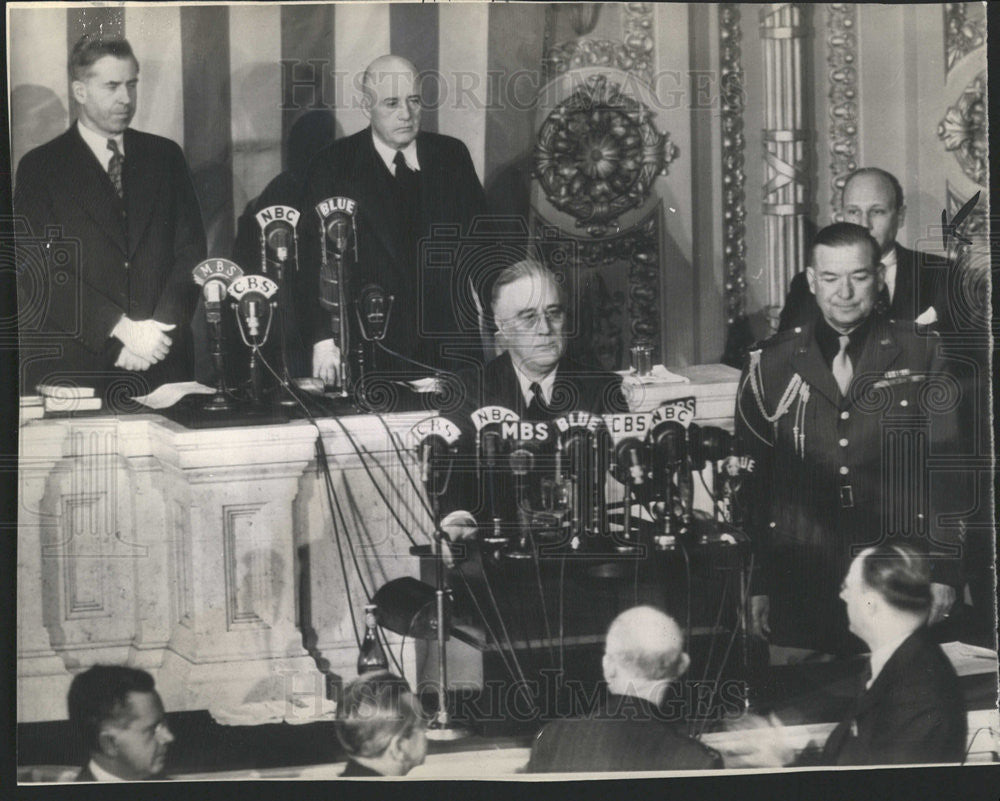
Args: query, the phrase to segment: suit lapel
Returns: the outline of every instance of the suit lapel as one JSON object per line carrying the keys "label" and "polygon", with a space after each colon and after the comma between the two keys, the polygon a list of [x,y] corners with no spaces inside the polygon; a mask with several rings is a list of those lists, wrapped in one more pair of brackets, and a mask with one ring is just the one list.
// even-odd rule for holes
{"label": "suit lapel", "polygon": [[134,254],[150,221],[159,196],[160,186],[167,174],[167,166],[160,159],[148,157],[140,137],[128,128],[125,132],[125,157],[123,175],[128,226],[128,245],[130,258]]}
{"label": "suit lapel", "polygon": [[816,341],[814,324],[810,324],[806,329],[792,356],[792,364],[794,369],[810,387],[824,396],[835,406],[840,405],[841,397],[839,389],[831,371],[823,359]]}
{"label": "suit lapel", "polygon": [[125,229],[120,218],[121,204],[107,175],[90,148],[81,137],[74,123],[67,134],[68,157],[65,161],[63,178],[66,191],[110,238],[115,242],[125,255],[126,251]]}
{"label": "suit lapel", "polygon": [[895,288],[889,310],[890,316],[897,319],[912,319],[918,312],[914,312],[915,302],[915,275],[914,262],[909,251],[897,245],[896,250],[897,262]]}
{"label": "suit lapel", "polygon": [[360,151],[351,185],[361,191],[358,200],[363,210],[367,204],[365,213],[373,232],[397,264],[401,264],[399,242],[403,222],[397,212],[395,199],[392,195],[393,188],[392,177],[374,147],[371,129],[367,128],[359,134],[362,138]]}

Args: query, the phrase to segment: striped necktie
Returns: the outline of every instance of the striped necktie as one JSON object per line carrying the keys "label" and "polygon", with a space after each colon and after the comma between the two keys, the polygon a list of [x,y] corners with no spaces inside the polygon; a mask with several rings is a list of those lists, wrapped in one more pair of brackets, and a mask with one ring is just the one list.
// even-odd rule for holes
{"label": "striped necktie", "polygon": [[112,153],[108,166],[108,174],[111,181],[119,198],[123,198],[123,184],[122,175],[124,158],[118,147],[117,142],[112,138],[107,139],[107,147]]}

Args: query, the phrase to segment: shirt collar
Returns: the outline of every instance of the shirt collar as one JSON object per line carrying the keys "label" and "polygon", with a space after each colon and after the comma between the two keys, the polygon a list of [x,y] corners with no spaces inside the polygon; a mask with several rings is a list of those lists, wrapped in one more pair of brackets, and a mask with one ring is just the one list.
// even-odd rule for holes
{"label": "shirt collar", "polygon": [[[815,329],[815,338],[823,358],[829,367],[840,348],[839,343],[840,333],[831,327],[820,314]],[[846,352],[856,366],[872,325],[874,311],[860,324],[847,334],[849,341]]]}
{"label": "shirt collar", "polygon": [[[391,175],[395,176],[395,166],[394,161],[397,150],[387,145],[378,138],[375,134],[374,129],[372,129],[372,138],[376,151],[386,166]],[[420,167],[417,155],[416,138],[401,150],[403,156],[411,170],[419,171]]]}
{"label": "shirt collar", "polygon": [[895,652],[912,633],[912,631],[895,640],[872,651],[870,656],[871,676],[866,685],[866,690],[871,687],[886,664]]}
{"label": "shirt collar", "polygon": [[123,133],[112,137],[108,137],[91,130],[79,120],[77,120],[77,127],[81,137],[90,148],[101,165],[107,171],[112,154],[107,145],[108,139],[114,139],[123,158],[125,154]]}
{"label": "shirt collar", "polygon": [[[516,363],[512,362],[522,395],[526,405],[529,405],[533,399],[533,395],[530,388],[532,383],[536,380],[530,378],[525,374],[521,370]],[[552,393],[558,366],[543,378],[537,381],[541,389],[543,398],[547,404],[551,403]]]}
{"label": "shirt collar", "polygon": [[124,782],[125,780],[118,776],[100,767],[95,760],[91,759],[88,765],[89,770],[97,782]]}

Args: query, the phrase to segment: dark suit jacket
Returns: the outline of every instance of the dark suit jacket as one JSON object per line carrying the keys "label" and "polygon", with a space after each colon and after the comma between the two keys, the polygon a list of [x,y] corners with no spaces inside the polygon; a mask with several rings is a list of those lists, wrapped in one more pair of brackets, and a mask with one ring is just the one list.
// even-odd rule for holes
{"label": "dark suit jacket", "polygon": [[680,723],[669,719],[668,715],[643,699],[612,695],[598,713],[584,718],[553,721],[547,724],[536,737],[526,771],[530,773],[556,772],[653,771],[707,769],[721,769],[723,765],[721,754],[686,735]]}
{"label": "dark suit jacket", "polygon": [[[942,322],[946,315],[944,291],[946,283],[946,261],[937,256],[909,250],[896,243],[897,267],[894,293],[891,304],[884,312],[892,319],[911,321],[922,314],[930,305],[935,307]],[[780,317],[778,331],[783,331],[815,321],[820,313],[814,296],[810,290],[805,272],[801,272],[792,279]]]}
{"label": "dark suit jacket", "polygon": [[[192,377],[190,318],[198,292],[190,271],[206,254],[206,243],[199,207],[181,149],[169,139],[129,129],[124,133],[124,200],[118,198],[108,176],[73,124],[67,132],[26,154],[18,167],[14,205],[29,227],[18,240],[18,283],[22,354],[22,393],[31,394],[36,383],[61,377],[104,390],[110,384],[127,386],[132,394],[141,394],[161,384]],[[145,372],[129,373],[113,366],[123,346],[109,334],[123,314],[137,321],[149,319],[175,324],[169,356]],[[50,346],[57,352],[33,358],[35,346]]]}
{"label": "dark suit jacket", "polygon": [[965,706],[955,670],[938,645],[921,628],[904,641],[886,663],[869,690],[861,695],[851,715],[837,726],[826,742],[823,753],[824,763],[839,765],[862,765],[961,762],[966,747],[967,721]]}
{"label": "dark suit jacket", "polygon": [[95,782],[98,780],[91,771],[88,762],[88,764],[83,767],[77,775],[75,779],[76,782]]}
{"label": "dark suit jacket", "polygon": [[459,374],[462,402],[456,410],[442,412],[457,424],[462,431],[460,463],[463,469],[454,469],[448,491],[442,499],[442,515],[459,508],[469,510],[484,524],[489,524],[494,513],[505,518],[506,523],[516,523],[513,489],[508,469],[500,468],[490,494],[489,488],[478,485],[475,480],[479,471],[473,465],[477,434],[470,415],[480,407],[496,405],[512,410],[523,420],[550,421],[574,411],[598,414],[629,411],[621,387],[621,377],[616,374],[588,368],[564,356],[558,364],[548,411],[542,412],[526,406],[509,352],[505,352],[483,367],[466,369]]}
{"label": "dark suit jacket", "polygon": [[[470,352],[479,351],[475,315],[453,263],[436,269],[420,263],[418,250],[408,248],[406,213],[397,200],[395,181],[375,149],[371,127],[357,133],[336,141],[320,151],[312,163],[301,208],[299,304],[308,345],[331,336],[329,317],[320,305],[318,297],[320,257],[319,222],[315,204],[332,196],[346,196],[358,202],[356,217],[358,265],[348,291],[355,293],[368,283],[378,284],[395,297],[384,345],[403,354],[439,366],[450,362],[442,353],[444,342],[463,334]],[[484,194],[466,146],[456,138],[421,131],[416,140],[420,190],[418,238],[430,237],[434,225],[458,226],[453,235],[435,234],[434,242],[451,241],[457,254],[460,234],[467,234],[473,219],[485,209]]]}
{"label": "dark suit jacket", "polygon": [[[938,350],[937,334],[917,335],[909,324],[876,317],[868,332],[846,397],[842,396],[816,341],[813,324],[777,334],[751,353],[739,385],[735,422],[737,437],[755,465],[745,479],[743,497],[747,507],[746,529],[755,549],[754,593],[771,596],[770,622],[774,644],[810,647],[832,653],[856,652],[862,643],[850,633],[838,589],[852,559],[852,547],[874,544],[886,535],[898,536],[942,554],[956,542],[957,530],[939,525],[941,513],[963,511],[963,499],[948,487],[953,474],[928,468],[928,459],[947,450],[957,437],[959,419],[956,404],[935,396],[934,387],[958,400]],[[936,582],[960,585],[958,553],[950,551],[951,558],[933,559],[932,570]],[[780,405],[791,385],[790,403]]]}

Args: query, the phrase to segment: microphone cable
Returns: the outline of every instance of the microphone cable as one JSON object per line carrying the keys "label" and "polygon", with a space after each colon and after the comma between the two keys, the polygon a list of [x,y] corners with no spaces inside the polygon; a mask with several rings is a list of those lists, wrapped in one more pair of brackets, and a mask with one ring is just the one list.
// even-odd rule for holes
{"label": "microphone cable", "polygon": [[[493,631],[484,612],[475,595],[467,578],[461,569],[456,570],[489,635],[497,646],[498,652],[512,678],[517,681],[503,652],[504,643],[509,650],[510,657],[523,685],[527,687],[527,681],[495,596],[484,563],[483,568],[483,579],[492,608],[496,614],[503,637],[503,644]],[[382,416],[376,414],[375,416],[383,426],[392,445],[412,489],[424,507],[428,515],[432,517],[432,511],[410,470],[396,440],[396,436]],[[537,708],[533,699],[528,695],[533,708]]]}
{"label": "microphone cable", "polygon": [[[739,625],[734,625],[717,672],[712,684],[712,691],[708,700],[709,707],[717,693],[722,674],[739,630]],[[754,567],[754,554],[751,553],[745,590],[741,594],[741,609],[743,613],[744,626],[749,624],[746,615],[746,606],[748,599]],[[699,740],[707,729],[709,718],[707,714],[700,729],[694,736]]]}

